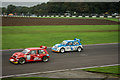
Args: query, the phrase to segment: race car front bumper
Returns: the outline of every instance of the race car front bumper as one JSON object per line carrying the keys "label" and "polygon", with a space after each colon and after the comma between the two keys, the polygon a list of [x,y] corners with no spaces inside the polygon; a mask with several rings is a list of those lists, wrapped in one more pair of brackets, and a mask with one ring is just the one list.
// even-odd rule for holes
{"label": "race car front bumper", "polygon": [[17,64],[18,64],[18,60],[13,57],[10,57],[9,61],[12,63]]}
{"label": "race car front bumper", "polygon": [[61,52],[57,50],[58,49],[52,48],[52,51],[55,52]]}

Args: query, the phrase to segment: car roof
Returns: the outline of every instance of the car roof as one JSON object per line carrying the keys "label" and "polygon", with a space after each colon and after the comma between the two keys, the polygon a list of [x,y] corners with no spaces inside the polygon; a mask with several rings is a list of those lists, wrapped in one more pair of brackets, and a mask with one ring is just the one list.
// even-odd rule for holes
{"label": "car roof", "polygon": [[33,50],[44,49],[39,47],[35,47],[33,48],[25,48],[29,50]]}
{"label": "car roof", "polygon": [[77,40],[75,40],[63,40],[67,42],[73,42]]}

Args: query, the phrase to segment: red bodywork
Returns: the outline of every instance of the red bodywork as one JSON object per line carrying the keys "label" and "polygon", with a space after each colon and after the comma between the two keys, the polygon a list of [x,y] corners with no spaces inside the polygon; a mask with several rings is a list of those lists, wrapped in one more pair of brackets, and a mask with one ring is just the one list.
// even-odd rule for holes
{"label": "red bodywork", "polygon": [[[9,60],[10,60],[10,62],[17,64],[20,58],[24,58],[25,60],[25,62],[36,61],[42,61],[42,59],[45,55],[46,56],[49,58],[49,54],[46,50],[47,47],[45,46],[40,46],[40,49],[39,47],[37,48],[27,48],[22,51],[26,50],[29,52],[25,53],[21,52],[16,52],[11,56]],[[37,53],[31,54],[31,53],[33,51]]]}

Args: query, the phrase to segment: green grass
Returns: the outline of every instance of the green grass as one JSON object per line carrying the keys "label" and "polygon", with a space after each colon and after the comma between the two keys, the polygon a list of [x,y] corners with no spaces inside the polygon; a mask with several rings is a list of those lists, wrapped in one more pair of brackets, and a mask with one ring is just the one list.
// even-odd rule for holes
{"label": "green grass", "polygon": [[103,19],[107,20],[114,21],[118,22],[118,18],[100,18],[88,17],[36,17],[39,18],[62,18],[75,19]]}
{"label": "green grass", "polygon": [[49,46],[50,47],[58,43],[60,43],[64,40],[70,40],[76,38],[77,38],[81,39],[81,43],[84,45],[86,44],[90,44],[107,43],[117,43],[118,41],[118,32],[80,32],[83,31],[95,31],[112,30],[118,30],[118,26],[116,25],[66,25],[60,26],[56,25],[58,26],[15,26],[9,27],[11,26],[6,27],[2,27],[3,34],[2,35],[2,48],[5,49],[21,48],[34,47],[39,47],[41,45]]}
{"label": "green grass", "polygon": [[111,66],[107,67],[103,67],[93,68],[83,69],[81,69],[85,71],[96,72],[105,73],[109,74],[118,75],[120,78],[120,66]]}
{"label": "green grass", "polygon": [[109,20],[119,22],[119,19],[115,18],[106,18],[104,19]]}
{"label": "green grass", "polygon": [[118,18],[99,18],[87,17],[37,17],[40,18],[62,18],[75,19],[103,19],[107,20],[114,21],[118,22]]}
{"label": "green grass", "polygon": [[[119,19],[117,18],[103,18],[95,17],[97,18],[91,17],[30,17],[31,18],[61,18],[74,19],[103,19],[113,21],[119,22]],[[28,17],[24,17],[24,18],[28,18]]]}

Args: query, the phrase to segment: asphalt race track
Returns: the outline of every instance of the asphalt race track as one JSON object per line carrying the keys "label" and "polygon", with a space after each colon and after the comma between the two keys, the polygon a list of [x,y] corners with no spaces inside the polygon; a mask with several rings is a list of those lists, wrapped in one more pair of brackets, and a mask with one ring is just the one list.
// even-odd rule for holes
{"label": "asphalt race track", "polygon": [[20,64],[16,65],[10,63],[9,61],[9,57],[15,52],[22,51],[20,50],[8,50],[10,51],[6,50],[2,51],[2,75],[5,76],[21,74],[29,73],[40,72],[56,70],[67,69],[77,68],[88,67],[97,66],[113,64],[118,64],[118,44],[105,44],[103,45],[88,45],[84,46],[84,51],[79,53],[80,52],[67,52],[63,54],[61,53],[56,53],[52,52],[50,48],[47,49],[47,50],[50,54],[50,61],[46,63],[42,62],[32,62],[21,65]]}

